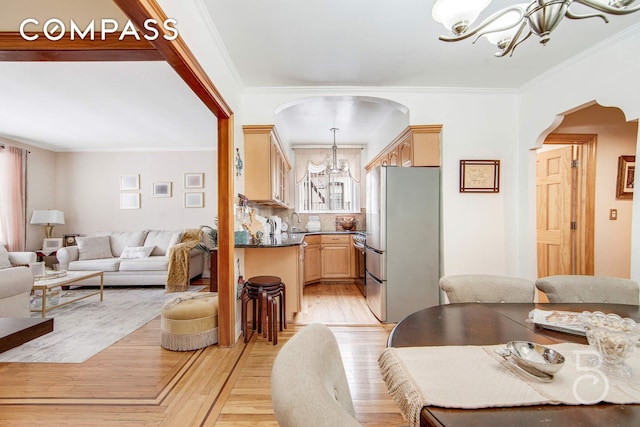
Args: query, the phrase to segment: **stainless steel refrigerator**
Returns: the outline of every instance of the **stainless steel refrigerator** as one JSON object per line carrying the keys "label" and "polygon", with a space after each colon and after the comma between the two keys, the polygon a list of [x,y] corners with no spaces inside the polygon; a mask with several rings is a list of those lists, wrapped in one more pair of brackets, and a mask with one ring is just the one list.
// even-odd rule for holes
{"label": "stainless steel refrigerator", "polygon": [[367,303],[374,314],[381,322],[398,322],[410,314],[423,308],[439,305],[440,297],[438,282],[440,275],[440,169],[436,167],[381,167],[373,168],[367,175],[366,212],[366,257],[365,291]]}

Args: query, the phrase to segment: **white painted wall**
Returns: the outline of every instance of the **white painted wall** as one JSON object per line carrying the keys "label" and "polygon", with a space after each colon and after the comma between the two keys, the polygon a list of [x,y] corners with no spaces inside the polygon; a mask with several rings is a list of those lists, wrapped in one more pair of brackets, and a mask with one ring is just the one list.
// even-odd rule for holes
{"label": "white painted wall", "polygon": [[[573,110],[577,107],[590,104],[593,100],[604,106],[617,106],[624,112],[627,120],[634,120],[640,118],[640,81],[637,77],[640,73],[640,25],[636,25],[614,40],[595,46],[589,54],[573,60],[539,78],[523,89],[519,97],[518,144],[519,166],[521,170],[518,201],[520,218],[518,226],[522,236],[517,257],[525,262],[520,271],[526,276],[534,276],[536,271],[535,220],[535,153],[528,150],[539,145],[557,120],[557,116]],[[633,280],[640,281],[640,198],[633,199],[630,275]],[[607,206],[596,206],[596,209],[607,209]],[[638,146],[636,141],[636,155],[638,155]]]}

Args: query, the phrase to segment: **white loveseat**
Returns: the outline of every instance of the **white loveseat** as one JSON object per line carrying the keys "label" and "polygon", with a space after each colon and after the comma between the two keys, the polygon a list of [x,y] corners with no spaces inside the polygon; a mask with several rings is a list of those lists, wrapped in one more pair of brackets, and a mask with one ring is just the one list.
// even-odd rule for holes
{"label": "white loveseat", "polygon": [[[57,257],[61,270],[78,271],[98,270],[104,272],[104,286],[165,285],[168,274],[170,249],[181,242],[183,233],[179,231],[143,230],[144,231],[112,232],[89,237],[77,237],[77,246],[71,246],[62,248],[57,251]],[[189,280],[203,274],[204,262],[204,252],[197,249],[190,249]],[[88,286],[88,282],[79,282]]]}
{"label": "white loveseat", "polygon": [[30,269],[23,266],[37,261],[35,252],[7,252],[4,246],[4,244],[0,243],[0,317],[30,317],[30,295],[34,281],[33,275]]}

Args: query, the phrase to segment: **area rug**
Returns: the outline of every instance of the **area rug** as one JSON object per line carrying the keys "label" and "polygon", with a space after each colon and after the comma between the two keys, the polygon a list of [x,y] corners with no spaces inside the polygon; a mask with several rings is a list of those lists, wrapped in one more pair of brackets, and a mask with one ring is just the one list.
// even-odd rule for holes
{"label": "area rug", "polygon": [[[47,312],[47,317],[54,317],[54,331],[0,354],[0,362],[82,363],[160,315],[163,304],[170,299],[190,293],[202,290],[205,286],[191,286],[188,292],[166,293],[164,287],[104,288],[104,301],[100,302],[98,294]],[[95,290],[74,289],[67,291],[63,291],[59,298],[64,298],[67,294],[81,292],[95,292]],[[40,316],[40,313],[33,313],[33,316]]]}

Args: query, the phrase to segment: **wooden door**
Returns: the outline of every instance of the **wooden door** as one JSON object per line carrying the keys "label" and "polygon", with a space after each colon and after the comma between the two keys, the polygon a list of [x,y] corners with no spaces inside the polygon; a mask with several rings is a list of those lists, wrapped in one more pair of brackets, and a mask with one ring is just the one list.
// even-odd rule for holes
{"label": "wooden door", "polygon": [[572,259],[573,232],[572,227],[572,190],[574,181],[572,167],[573,149],[570,145],[566,147],[539,153],[536,160],[537,212],[537,249],[538,277],[562,274],[573,274]]}

